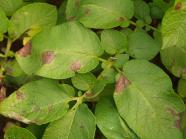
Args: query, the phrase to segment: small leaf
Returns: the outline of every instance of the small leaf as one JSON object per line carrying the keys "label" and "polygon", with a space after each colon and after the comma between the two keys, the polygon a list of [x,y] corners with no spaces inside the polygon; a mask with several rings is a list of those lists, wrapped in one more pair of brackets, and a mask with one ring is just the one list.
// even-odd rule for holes
{"label": "small leaf", "polygon": [[129,61],[129,55],[127,54],[117,54],[116,56],[115,54],[116,61],[114,62],[114,66],[118,68],[122,68],[124,64],[128,61]]}
{"label": "small leaf", "polygon": [[96,117],[97,125],[101,131],[105,136],[106,138],[111,139],[137,139],[137,138],[133,132],[129,129],[124,121],[120,118],[119,114],[114,106],[113,102],[111,100],[107,99],[101,99],[96,106],[95,115]]}
{"label": "small leaf", "polygon": [[114,95],[114,99],[118,110],[122,118],[126,121],[129,126],[140,138],[145,139],[183,139],[183,135],[181,129],[181,119],[180,115],[185,109],[184,103],[181,99],[174,91],[172,87],[172,83],[170,79],[160,68],[149,62],[144,60],[131,60],[124,65],[124,71],[122,76],[121,74],[117,81]]}
{"label": "small leaf", "polygon": [[23,6],[24,2],[23,4],[23,0],[0,0],[0,8],[2,8],[3,12],[4,10],[7,16],[12,16],[13,13],[18,9]]}
{"label": "small leaf", "polygon": [[186,79],[180,79],[178,83],[178,94],[182,97],[186,97]]}
{"label": "small leaf", "polygon": [[143,59],[150,60],[154,58],[158,53],[160,49],[160,45],[149,35],[145,32],[140,30],[138,30],[134,32],[129,35],[129,55],[134,58],[139,59]]}
{"label": "small leaf", "polygon": [[4,138],[5,139],[24,139],[26,136],[26,139],[36,139],[36,137],[28,130],[27,129],[15,126],[8,128],[5,133]]}
{"label": "small leaf", "polygon": [[50,123],[44,134],[43,139],[94,139],[94,136],[96,127],[94,115],[92,113],[85,104],[83,104],[79,106],[79,108],[69,111],[64,117],[59,120]]}
{"label": "small leaf", "polygon": [[[134,12],[135,10],[134,15],[137,19],[142,19],[142,20],[146,22],[144,23],[150,24],[152,20],[150,16],[150,9],[148,5],[145,1],[141,0],[134,0]],[[146,20],[149,18],[150,18],[150,20]]]}
{"label": "small leaf", "polygon": [[0,104],[0,114],[4,115],[4,116],[29,124],[27,123],[43,124],[56,120],[60,118],[67,112],[68,108],[68,102],[70,101],[70,97],[66,94],[63,91],[58,83],[54,81],[50,80],[43,79],[43,80],[34,81],[26,84],[12,94],[6,99],[2,102]]}
{"label": "small leaf", "polygon": [[107,53],[112,55],[125,52],[128,50],[128,44],[127,37],[124,33],[114,30],[104,30],[101,34],[101,43],[103,48]]}
{"label": "small leaf", "polygon": [[104,52],[101,48],[99,39],[96,34],[89,30],[83,27],[81,24],[73,22],[69,22],[56,26],[42,32],[37,35],[32,39],[31,48],[31,52],[29,55],[25,56],[20,55],[19,52],[16,54],[16,58],[20,66],[26,74],[35,74],[44,77],[56,79],[64,79],[72,77],[77,73],[86,73],[94,69],[99,63],[98,55],[99,56]]}
{"label": "small leaf", "polygon": [[55,7],[51,5],[44,3],[32,3],[34,4],[29,4],[25,6],[24,6],[15,12],[12,16],[10,20],[10,24],[8,30],[10,37],[14,39],[14,40],[18,38],[25,32],[31,30],[35,30],[34,34],[30,35],[31,37],[35,35],[37,33],[43,28],[53,26],[56,24],[57,16],[57,11]]}
{"label": "small leaf", "polygon": [[85,0],[69,0],[67,4],[66,15],[68,20],[72,20],[76,19],[81,22],[85,26],[90,28],[103,29],[114,28],[112,27],[120,26],[123,22],[128,21],[128,19],[132,18],[134,11],[133,1],[131,0]]}
{"label": "small leaf", "polygon": [[84,91],[91,89],[94,85],[96,81],[96,77],[92,74],[91,73],[88,73],[84,74],[77,74],[73,77],[71,79],[72,83],[76,88],[81,90]]}

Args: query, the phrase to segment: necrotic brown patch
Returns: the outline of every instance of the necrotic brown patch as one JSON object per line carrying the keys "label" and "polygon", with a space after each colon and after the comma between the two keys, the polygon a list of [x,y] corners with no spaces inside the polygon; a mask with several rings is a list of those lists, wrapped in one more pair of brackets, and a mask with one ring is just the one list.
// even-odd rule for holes
{"label": "necrotic brown patch", "polygon": [[4,86],[0,85],[0,102],[4,100],[6,96],[6,88]]}
{"label": "necrotic brown patch", "polygon": [[79,70],[80,70],[81,66],[81,62],[79,61],[75,61],[77,62],[72,63],[70,67],[71,70],[75,72]]}
{"label": "necrotic brown patch", "polygon": [[182,7],[182,3],[180,2],[178,2],[175,7],[175,9],[176,11],[181,9]]}
{"label": "necrotic brown patch", "polygon": [[17,52],[20,56],[25,57],[26,57],[31,54],[31,48],[32,46],[31,41],[29,42],[26,44],[25,44],[23,48],[22,48]]}
{"label": "necrotic brown patch", "polygon": [[42,56],[42,63],[45,64],[49,64],[54,60],[55,56],[54,52],[52,51],[47,51],[43,53]]}
{"label": "necrotic brown patch", "polygon": [[115,92],[119,93],[123,91],[129,84],[130,86],[130,82],[124,75],[120,75],[120,76],[117,82],[116,83],[115,88]]}
{"label": "necrotic brown patch", "polygon": [[181,129],[182,118],[183,114],[181,113],[177,113],[177,111],[172,108],[168,107],[167,109],[166,107],[166,111],[171,114],[174,118],[175,119],[174,123],[174,127],[178,129]]}
{"label": "necrotic brown patch", "polygon": [[21,92],[20,91],[16,91],[16,97],[18,100],[22,100],[25,99],[25,95]]}
{"label": "necrotic brown patch", "polygon": [[122,17],[120,17],[116,20],[119,22],[124,22],[126,20]]}

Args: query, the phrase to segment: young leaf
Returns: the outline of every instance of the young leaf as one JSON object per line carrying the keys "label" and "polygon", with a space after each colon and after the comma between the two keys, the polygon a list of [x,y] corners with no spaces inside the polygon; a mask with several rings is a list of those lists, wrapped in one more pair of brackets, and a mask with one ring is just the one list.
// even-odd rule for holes
{"label": "young leaf", "polygon": [[22,6],[23,6],[24,2],[23,4],[23,0],[0,0],[0,7],[4,12],[5,10],[5,12],[7,16],[11,16],[14,12]]}
{"label": "young leaf", "polygon": [[123,70],[125,71],[119,77],[116,84],[115,88],[114,99],[118,110],[123,119],[125,119],[130,128],[134,130],[134,131],[140,138],[145,139],[183,139],[183,135],[181,129],[181,119],[180,115],[185,109],[184,104],[181,99],[173,90],[171,81],[168,76],[161,69],[147,61],[143,60],[131,60],[125,64]]}
{"label": "young leaf", "polygon": [[137,139],[137,138],[127,126],[125,122],[120,118],[119,114],[114,106],[113,102],[111,100],[107,99],[101,99],[96,106],[95,114],[96,118],[97,125],[101,131],[107,139]]}
{"label": "young leaf", "polygon": [[5,133],[4,138],[5,139],[25,139],[23,138],[30,139],[36,139],[36,137],[28,130],[27,129],[15,126],[8,128]]}
{"label": "young leaf", "polygon": [[27,31],[34,30],[34,31],[33,35],[32,33],[30,34],[28,33],[31,37],[38,32],[43,28],[53,26],[56,24],[57,18],[57,11],[55,7],[46,3],[32,3],[34,4],[29,4],[25,6],[24,6],[15,12],[12,16],[10,20],[10,24],[8,29],[9,35],[9,36],[15,40],[16,39],[20,37],[23,33]]}
{"label": "young leaf", "polygon": [[114,62],[114,66],[118,68],[122,68],[123,65],[128,61],[129,61],[129,55],[127,54],[117,54],[116,56],[115,54],[116,61]]}
{"label": "young leaf", "polygon": [[177,2],[176,2],[174,6],[169,10],[166,13],[163,19],[162,24],[162,36],[163,44],[161,54],[161,58],[163,63],[169,71],[171,71],[175,76],[180,77],[186,77],[186,36],[186,27],[185,29],[186,21],[186,2],[182,0],[183,1]]}
{"label": "young leaf", "polygon": [[2,102],[0,104],[0,114],[10,118],[15,119],[22,122],[27,123],[43,124],[56,120],[60,118],[67,112],[68,108],[68,102],[70,101],[70,97],[66,94],[64,93],[59,84],[55,81],[43,79],[42,80],[34,81],[27,84],[26,84],[12,94],[6,99]]}
{"label": "young leaf", "polygon": [[71,79],[72,83],[76,88],[81,90],[84,91],[91,89],[94,85],[96,81],[96,77],[91,73],[87,73],[85,74],[77,74],[73,77]]}
{"label": "young leaf", "polygon": [[112,28],[120,25],[124,22],[131,18],[132,18],[134,11],[133,1],[131,0],[85,0],[69,0],[68,2],[66,11],[68,20],[72,20],[76,19],[81,22],[81,23],[87,27],[91,28],[104,29]]}
{"label": "young leaf", "polygon": [[50,124],[49,125],[44,134],[43,139],[94,139],[95,130],[96,128],[95,119],[92,113],[85,104],[83,104],[79,106],[79,108],[69,111],[64,117],[59,120],[55,121]]}
{"label": "young leaf", "polygon": [[141,0],[134,0],[134,16],[138,19],[142,19],[142,20],[146,22],[144,23],[150,24],[152,20],[150,16],[150,10],[149,6],[145,1]]}
{"label": "young leaf", "polygon": [[122,53],[127,51],[128,49],[128,44],[127,37],[124,33],[114,30],[104,30],[101,34],[101,43],[103,48],[107,53],[112,55]]}
{"label": "young leaf", "polygon": [[132,33],[128,36],[129,42],[129,55],[134,58],[139,59],[143,59],[150,60],[154,58],[158,53],[160,49],[160,45],[149,35],[144,31],[140,30],[138,30]]}
{"label": "young leaf", "polygon": [[186,97],[186,79],[180,79],[178,83],[178,94],[182,97]]}
{"label": "young leaf", "polygon": [[40,33],[34,37],[31,44],[27,45],[22,48],[23,50],[17,51],[16,58],[22,69],[28,74],[35,74],[44,77],[56,79],[63,79],[68,78],[74,76],[76,72],[81,73],[86,73],[94,69],[99,63],[98,57],[102,54],[103,50],[101,48],[99,39],[96,34],[89,30],[83,27],[81,24],[73,22],[68,22],[61,25],[56,26],[50,29],[44,31]]}

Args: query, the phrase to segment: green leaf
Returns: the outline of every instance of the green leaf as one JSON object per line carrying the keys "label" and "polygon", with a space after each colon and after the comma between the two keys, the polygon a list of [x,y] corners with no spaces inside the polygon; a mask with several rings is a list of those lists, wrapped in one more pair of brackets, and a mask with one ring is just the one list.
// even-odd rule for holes
{"label": "green leaf", "polygon": [[178,94],[182,97],[186,97],[186,79],[180,79],[178,83]]}
{"label": "green leaf", "polygon": [[26,84],[16,91],[3,101],[0,105],[0,114],[10,118],[15,119],[24,123],[28,123],[43,124],[56,120],[60,118],[67,112],[68,108],[68,102],[70,101],[70,97],[66,94],[64,93],[59,84],[55,81],[43,79],[42,80],[34,81],[27,84]]}
{"label": "green leaf", "polygon": [[9,21],[4,11],[0,8],[0,36],[2,36],[0,39],[0,41],[2,41],[4,37],[3,38],[3,34],[7,32],[8,26]]}
{"label": "green leaf", "polygon": [[124,33],[114,30],[104,30],[101,34],[101,43],[103,48],[107,53],[112,55],[120,53],[126,52],[128,48],[128,44],[127,37]]}
{"label": "green leaf", "polygon": [[131,0],[85,0],[69,0],[67,6],[66,12],[67,18],[68,20],[72,20],[76,19],[81,22],[85,26],[90,28],[103,29],[113,28],[114,27],[119,26],[124,22],[131,18],[132,18],[134,11],[133,1]]}
{"label": "green leaf", "polygon": [[142,20],[146,22],[144,23],[150,24],[152,20],[150,16],[150,9],[147,3],[142,0],[134,0],[134,16],[138,19],[142,19]]}
{"label": "green leaf", "polygon": [[78,89],[84,91],[91,89],[94,85],[96,81],[96,77],[91,73],[87,73],[85,74],[77,74],[73,77],[71,79],[73,86],[74,86]]}
{"label": "green leaf", "polygon": [[143,59],[150,60],[154,58],[158,53],[160,48],[160,45],[149,35],[144,31],[142,30],[138,30],[130,34],[129,35],[128,37],[129,41],[129,55],[134,58],[139,59]]}
{"label": "green leaf", "polygon": [[107,99],[101,99],[96,106],[95,114],[97,123],[97,125],[101,131],[107,139],[135,139],[137,138],[127,126],[125,122],[120,118],[119,114],[114,106],[113,102],[111,100]]}
{"label": "green leaf", "polygon": [[123,70],[125,71],[121,74],[117,80],[115,89],[114,98],[117,108],[119,112],[122,117],[126,121],[129,126],[140,138],[145,139],[183,139],[183,135],[181,129],[181,119],[180,115],[185,109],[184,104],[181,99],[174,91],[172,87],[172,83],[168,75],[163,72],[160,68],[149,62],[144,60],[131,60],[125,64]]}
{"label": "green leaf", "polygon": [[171,7],[169,6],[172,6],[175,0],[166,0],[168,1],[164,0],[153,0],[152,4],[153,2],[153,6],[154,5],[158,7],[164,12],[169,8]]}
{"label": "green leaf", "polygon": [[101,48],[99,39],[96,34],[89,30],[83,27],[81,24],[73,22],[69,22],[61,25],[56,26],[50,29],[44,31],[35,36],[32,40],[32,44],[26,45],[16,54],[16,58],[22,69],[28,74],[35,74],[44,77],[58,79],[63,79],[68,78],[74,76],[76,72],[81,73],[86,73],[94,69],[99,63],[98,57],[102,54],[103,50]]}
{"label": "green leaf", "polygon": [[50,27],[55,25],[57,20],[57,12],[56,7],[46,3],[32,3],[34,4],[29,4],[25,6],[24,6],[15,12],[12,16],[10,20],[10,24],[8,29],[9,35],[9,36],[15,40],[16,39],[20,37],[24,32],[28,32],[28,36],[32,36],[38,32],[43,28]]}
{"label": "green leaf", "polygon": [[49,125],[44,134],[43,139],[94,139],[94,136],[96,127],[94,115],[92,113],[85,104],[83,104],[79,106],[79,108],[69,111],[64,117],[59,120],[55,121],[50,124]]}
{"label": "green leaf", "polygon": [[184,1],[180,1],[182,2],[175,3],[174,7],[173,7],[167,11],[163,19],[162,24],[162,34],[163,44],[161,54],[161,58],[163,63],[169,71],[171,71],[175,76],[180,77],[186,78],[186,33],[185,24],[186,26],[186,2]]}
{"label": "green leaf", "polygon": [[36,137],[28,130],[27,129],[15,126],[8,128],[5,133],[4,138],[5,139],[24,139],[26,136],[26,139],[36,139]]}
{"label": "green leaf", "polygon": [[7,16],[11,16],[16,10],[23,6],[24,2],[23,4],[23,0],[0,0],[0,8],[4,9],[3,10],[3,12],[4,10]]}
{"label": "green leaf", "polygon": [[42,126],[34,125],[29,125],[25,128],[28,130],[34,135],[36,135],[34,136],[38,139],[42,139],[43,134],[47,126],[48,125],[40,125]]}
{"label": "green leaf", "polygon": [[114,62],[114,66],[118,68],[122,68],[123,65],[128,61],[129,61],[129,55],[127,54],[117,54],[116,56],[115,54],[116,61]]}

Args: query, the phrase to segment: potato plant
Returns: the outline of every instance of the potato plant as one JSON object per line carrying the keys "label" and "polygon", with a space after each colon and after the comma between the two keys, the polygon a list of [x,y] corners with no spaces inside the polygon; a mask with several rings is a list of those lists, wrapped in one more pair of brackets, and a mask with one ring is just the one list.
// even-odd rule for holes
{"label": "potato plant", "polygon": [[0,138],[9,139],[186,139],[186,115],[185,111],[186,93],[186,0],[90,0],[0,0],[0,118]]}

